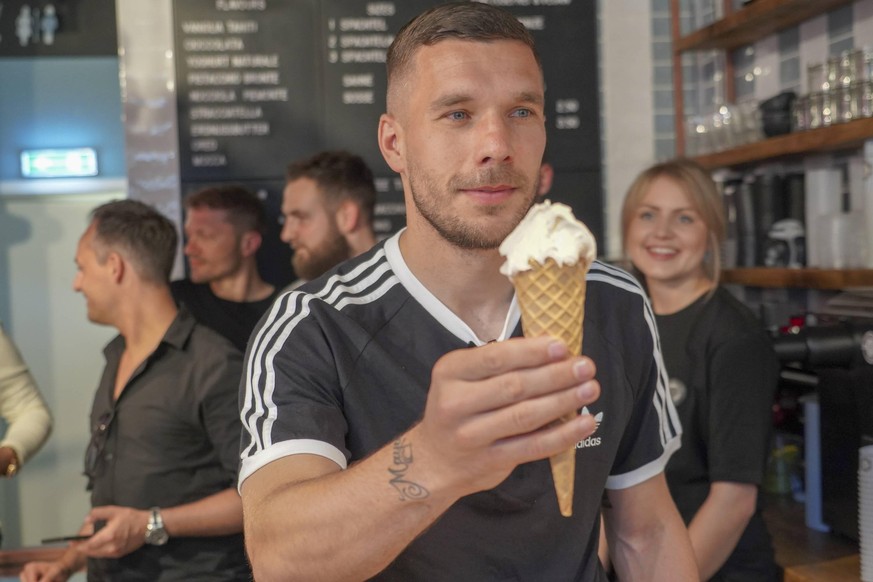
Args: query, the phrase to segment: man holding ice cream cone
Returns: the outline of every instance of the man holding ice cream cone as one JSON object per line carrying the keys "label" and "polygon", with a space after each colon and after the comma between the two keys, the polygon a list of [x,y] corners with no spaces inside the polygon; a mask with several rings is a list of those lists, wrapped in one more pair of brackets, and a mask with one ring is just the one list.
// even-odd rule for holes
{"label": "man holding ice cream cone", "polygon": [[[597,555],[600,502],[606,487],[616,520],[608,525],[618,573],[626,580],[694,580],[697,574],[686,532],[664,483],[662,469],[679,442],[679,427],[667,393],[648,307],[641,289],[625,273],[595,262],[587,273],[584,355],[572,354],[566,343],[548,336],[522,337],[520,308],[511,281],[499,271],[503,260],[497,249],[533,206],[545,140],[544,88],[541,68],[529,34],[514,16],[484,3],[453,3],[428,10],[401,30],[388,52],[388,100],[377,132],[383,157],[402,179],[407,205],[407,229],[277,301],[250,341],[240,400],[243,426],[240,480],[249,555],[257,580],[514,580],[605,581]],[[576,450],[572,517],[561,515],[552,483],[549,457]]]}

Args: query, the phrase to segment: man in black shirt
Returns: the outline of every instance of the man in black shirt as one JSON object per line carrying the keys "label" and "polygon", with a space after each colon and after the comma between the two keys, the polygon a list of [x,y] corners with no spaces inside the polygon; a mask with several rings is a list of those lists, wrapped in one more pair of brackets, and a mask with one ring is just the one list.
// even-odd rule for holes
{"label": "man in black shirt", "polygon": [[88,581],[165,582],[181,580],[239,581],[250,577],[243,549],[241,503],[233,484],[236,475],[239,426],[235,394],[241,371],[241,355],[227,340],[177,309],[167,285],[177,243],[176,229],[168,219],[139,201],[123,200],[98,207],[77,248],[74,288],[86,298],[88,318],[95,323],[115,327],[120,334],[105,347],[106,364],[91,411],[92,436],[85,458],[92,508],[79,533],[93,536],[75,544],[57,561],[28,563],[21,577],[26,582],[65,580],[88,562]]}
{"label": "man in black shirt", "polygon": [[[521,337],[519,310],[511,282],[501,274],[498,247],[532,205],[545,144],[545,103],[543,74],[529,33],[513,15],[485,3],[459,2],[437,5],[399,31],[388,52],[387,113],[380,118],[378,141],[383,157],[403,181],[408,227],[376,247],[280,298],[251,336],[240,399],[243,430],[239,484],[244,504],[247,547],[257,580],[500,581],[602,582],[607,579],[597,557],[600,505],[605,487],[613,508],[607,528],[622,580],[698,580],[688,535],[667,489],[662,470],[680,442],[675,412],[667,396],[652,317],[642,291],[625,272],[597,263],[588,274],[584,356],[572,357],[562,341]],[[574,513],[568,519],[559,514],[547,457],[572,447],[576,450]],[[564,424],[555,420],[580,409],[582,414]]]}
{"label": "man in black shirt", "polygon": [[186,217],[184,230],[187,241],[184,248],[190,271],[190,279],[174,281],[171,285],[173,295],[177,302],[186,306],[197,320],[229,339],[240,351],[244,351],[252,329],[278,294],[277,290],[260,276],[256,262],[256,253],[260,247],[265,229],[265,214],[262,204],[254,194],[239,186],[208,187],[185,198]]}

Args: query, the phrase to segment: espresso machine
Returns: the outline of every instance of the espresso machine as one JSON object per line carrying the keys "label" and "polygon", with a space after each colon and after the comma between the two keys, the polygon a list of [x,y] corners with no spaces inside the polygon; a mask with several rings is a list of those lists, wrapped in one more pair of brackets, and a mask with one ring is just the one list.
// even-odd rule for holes
{"label": "espresso machine", "polygon": [[832,531],[855,540],[859,540],[858,525],[858,452],[863,438],[873,438],[873,318],[859,317],[841,317],[812,327],[804,327],[791,333],[785,333],[774,339],[774,347],[779,358],[783,363],[783,379],[800,378],[817,392],[820,415],[820,498],[822,520]]}

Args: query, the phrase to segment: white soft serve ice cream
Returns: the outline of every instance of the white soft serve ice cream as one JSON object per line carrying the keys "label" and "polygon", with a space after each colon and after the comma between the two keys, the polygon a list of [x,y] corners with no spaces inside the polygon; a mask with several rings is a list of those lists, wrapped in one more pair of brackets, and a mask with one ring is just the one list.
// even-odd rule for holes
{"label": "white soft serve ice cream", "polygon": [[542,264],[550,257],[560,266],[576,264],[580,259],[590,264],[596,257],[596,242],[590,230],[580,221],[575,218],[570,207],[563,204],[546,201],[532,207],[515,229],[509,234],[499,247],[499,253],[507,259],[499,271],[510,277],[519,272],[532,269],[531,261]]}

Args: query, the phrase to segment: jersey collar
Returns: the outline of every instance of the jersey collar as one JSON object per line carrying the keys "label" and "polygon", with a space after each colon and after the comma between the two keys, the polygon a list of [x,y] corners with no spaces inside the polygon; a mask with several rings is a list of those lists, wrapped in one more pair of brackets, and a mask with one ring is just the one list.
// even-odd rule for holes
{"label": "jersey collar", "polygon": [[[435,319],[449,331],[465,343],[480,346],[486,344],[491,338],[484,340],[480,339],[467,324],[446,306],[423,285],[415,276],[408,267],[399,248],[399,237],[405,228],[386,240],[384,248],[387,260],[392,270],[411,296]],[[513,295],[500,337],[494,339],[501,341],[511,337],[520,320],[520,311],[515,295]]]}

